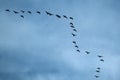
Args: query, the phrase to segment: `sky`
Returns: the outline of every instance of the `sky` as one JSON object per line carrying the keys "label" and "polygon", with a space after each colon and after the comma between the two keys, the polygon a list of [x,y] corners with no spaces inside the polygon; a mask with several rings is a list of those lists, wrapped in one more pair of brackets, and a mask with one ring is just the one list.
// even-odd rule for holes
{"label": "sky", "polygon": [[[120,67],[119,69],[120,63],[120,36],[119,38],[120,32],[120,4],[120,0],[48,0],[8,0],[0,0],[0,80],[120,80]],[[45,11],[52,12],[50,13],[62,15],[71,16],[75,19],[74,20],[66,19],[62,17],[60,19],[55,16],[50,16],[46,15]],[[69,22],[73,22],[77,30],[77,37],[72,37],[71,33],[73,32],[70,26]],[[24,13],[14,14],[12,11],[13,10],[20,12],[20,10],[31,11],[33,14]],[[77,43],[81,52],[77,52],[72,42],[74,39]],[[97,56],[98,55],[102,55],[105,61],[101,62]],[[101,69],[100,73],[96,73],[95,71],[97,67],[100,67]],[[12,12],[6,12],[5,9],[10,9]],[[93,76],[95,75],[101,76],[97,79]],[[40,15],[35,12],[40,10],[41,14]],[[85,51],[89,51],[91,54],[85,54]],[[20,15],[24,15],[24,18],[21,18]]]}

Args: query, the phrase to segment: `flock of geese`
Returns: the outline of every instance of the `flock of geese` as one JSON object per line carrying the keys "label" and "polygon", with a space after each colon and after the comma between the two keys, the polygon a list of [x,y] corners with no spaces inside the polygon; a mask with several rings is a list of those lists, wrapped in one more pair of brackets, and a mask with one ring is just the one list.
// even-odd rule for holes
{"label": "flock of geese", "polygon": [[[16,14],[23,13],[27,13],[32,14],[32,11],[28,11],[22,10],[18,11],[12,10],[12,11],[9,9],[4,10],[7,12],[12,12]],[[73,17],[68,17],[65,15],[59,16],[61,15],[55,14],[56,17],[58,18],[62,18],[63,17],[67,19],[69,18],[69,19],[73,20]],[[47,11],[44,12],[49,16],[53,16],[54,14],[51,13]],[[36,11],[37,14],[41,14],[41,12],[40,11]],[[24,18],[24,15],[22,14],[19,16],[22,18]]]}
{"label": "flock of geese", "polygon": [[[97,56],[101,62],[104,62],[103,56],[99,55],[97,55]],[[97,67],[96,69],[96,73],[100,73],[101,71],[101,67]],[[99,75],[95,75],[96,79],[97,78],[101,77]]]}
{"label": "flock of geese", "polygon": [[[70,26],[72,29],[73,30],[72,35],[74,37],[78,35],[74,32],[77,32],[77,30],[72,22],[70,22]],[[73,43],[75,48],[76,48],[76,51],[80,53],[80,51],[79,46],[78,46],[76,41],[73,40],[72,43]],[[101,55],[97,55],[97,56],[101,62],[104,62],[103,56]],[[97,67],[95,71],[97,72],[95,73],[100,73],[101,71],[101,67]],[[100,76],[96,74],[97,75],[94,75],[95,78],[99,78]],[[85,51],[86,54],[90,54],[90,52],[89,51]]]}
{"label": "flock of geese", "polygon": [[[60,18],[64,17],[62,18],[73,20],[73,17],[69,17],[65,15],[60,16],[62,15],[60,15],[51,13],[47,11],[45,11],[46,15],[51,16],[57,16],[55,17]],[[31,11],[27,11],[23,10],[18,11],[7,9],[4,11],[9,12],[13,12],[15,14],[24,13],[32,14],[32,12]],[[71,28],[73,32],[71,33],[72,37],[76,37],[77,35],[77,30],[73,23],[71,22],[69,23]],[[101,72],[101,67],[97,67],[95,71],[96,73],[94,76],[95,78],[99,78],[100,76],[101,75],[96,74]],[[74,39],[72,42],[74,44],[74,48],[75,47],[77,52],[80,53],[81,52],[77,43]],[[103,56],[101,55],[97,55],[97,56],[99,59],[99,61],[104,62]],[[41,12],[40,11],[36,11],[37,14],[41,14]],[[90,54],[90,52],[89,51],[85,51],[86,54]],[[23,14],[19,16],[22,18],[24,18],[24,15]]]}

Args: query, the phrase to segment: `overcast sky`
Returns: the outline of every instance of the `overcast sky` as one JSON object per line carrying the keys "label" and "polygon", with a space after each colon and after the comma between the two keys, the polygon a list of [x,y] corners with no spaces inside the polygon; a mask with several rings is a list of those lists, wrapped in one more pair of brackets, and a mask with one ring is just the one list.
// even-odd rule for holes
{"label": "overcast sky", "polygon": [[[0,80],[97,80],[94,76],[95,75],[101,76],[97,79],[99,80],[120,80],[120,41],[120,0],[48,0],[0,0]],[[46,15],[45,11],[52,12],[50,13],[62,15],[71,16],[75,19],[73,20],[62,18],[60,19],[55,16],[50,16]],[[76,37],[72,37],[71,33],[74,31],[70,27],[70,22],[73,22],[75,27],[78,31]],[[14,14],[12,11],[13,10],[20,12],[20,10],[31,11],[32,15],[26,12],[24,13]],[[81,52],[77,52],[72,42],[74,39],[77,43]],[[105,61],[101,62],[97,56],[98,55],[102,55]],[[95,71],[97,67],[100,67],[101,69],[100,73],[96,73]],[[85,54],[85,50],[90,51],[90,54]],[[12,12],[6,12],[5,9],[10,9]],[[35,12],[40,10],[41,14],[40,15]],[[21,18],[20,15],[24,15],[24,18]]]}

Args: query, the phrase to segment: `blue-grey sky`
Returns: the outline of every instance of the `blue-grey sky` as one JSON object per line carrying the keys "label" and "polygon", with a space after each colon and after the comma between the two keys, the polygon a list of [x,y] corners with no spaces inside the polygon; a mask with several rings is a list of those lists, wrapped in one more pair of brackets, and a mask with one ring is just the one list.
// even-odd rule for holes
{"label": "blue-grey sky", "polygon": [[[96,80],[95,75],[99,75],[100,77],[98,80],[120,80],[120,50],[120,36],[119,38],[120,32],[120,1],[118,0],[48,0],[8,0],[0,0],[0,80]],[[75,20],[67,20],[63,18],[59,19],[54,16],[47,16],[45,13],[46,10],[54,14],[73,16]],[[24,19],[20,17],[20,13],[15,15],[13,12],[6,12],[5,9],[15,10],[18,11],[23,10],[28,11],[28,10],[32,11],[32,14],[24,13]],[[76,37],[72,37],[71,33],[73,32],[70,27],[69,22],[73,22],[75,26],[78,31]],[[75,51],[76,49],[72,43],[73,40],[76,40],[82,53],[78,53]],[[97,56],[99,54],[104,56],[105,62],[100,62]],[[101,67],[101,73],[96,73],[95,71],[98,66]],[[84,53],[86,50],[92,53],[88,55]],[[41,12],[41,16],[35,12],[38,10]]]}

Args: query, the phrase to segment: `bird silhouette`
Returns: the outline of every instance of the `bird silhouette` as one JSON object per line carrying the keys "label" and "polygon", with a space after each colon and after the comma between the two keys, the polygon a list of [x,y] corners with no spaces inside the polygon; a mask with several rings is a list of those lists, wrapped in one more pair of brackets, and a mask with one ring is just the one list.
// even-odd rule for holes
{"label": "bird silhouette", "polygon": [[68,19],[68,17],[64,15],[62,16],[67,19]]}
{"label": "bird silhouette", "polygon": [[73,31],[77,32],[76,28],[75,30],[74,28]]}
{"label": "bird silhouette", "polygon": [[99,76],[95,75],[96,78],[99,78]]}
{"label": "bird silhouette", "polygon": [[76,44],[76,41],[71,41],[75,44]]}
{"label": "bird silhouette", "polygon": [[72,34],[73,37],[77,35],[73,33]]}
{"label": "bird silhouette", "polygon": [[25,13],[25,11],[23,10],[20,11],[23,13]]}
{"label": "bird silhouette", "polygon": [[96,72],[101,72],[97,70],[96,70]]}
{"label": "bird silhouette", "polygon": [[103,58],[102,60],[101,58],[100,61],[104,62]]}
{"label": "bird silhouette", "polygon": [[26,11],[30,14],[32,14],[32,12],[30,11]]}
{"label": "bird silhouette", "polygon": [[70,25],[73,25],[72,21],[71,23],[70,21]]}
{"label": "bird silhouette", "polygon": [[99,70],[102,68],[98,67],[96,68]]}
{"label": "bird silhouette", "polygon": [[76,28],[72,25],[69,27],[74,28]]}
{"label": "bird silhouette", "polygon": [[85,52],[86,54],[90,54],[90,52],[86,51]]}
{"label": "bird silhouette", "polygon": [[21,14],[20,17],[24,18],[23,14],[22,16]]}
{"label": "bird silhouette", "polygon": [[7,9],[4,11],[11,12],[9,11],[11,10]]}
{"label": "bird silhouette", "polygon": [[13,10],[14,13],[16,14],[20,13],[18,12]]}
{"label": "bird silhouette", "polygon": [[76,48],[79,48],[77,47],[79,46],[75,45]]}
{"label": "bird silhouette", "polygon": [[52,16],[53,14],[49,12],[45,11],[47,15]]}
{"label": "bird silhouette", "polygon": [[80,50],[79,49],[75,50],[80,53]]}
{"label": "bird silhouette", "polygon": [[57,14],[56,13],[56,17],[61,18],[61,16]]}
{"label": "bird silhouette", "polygon": [[73,20],[73,17],[68,17],[72,20]]}
{"label": "bird silhouette", "polygon": [[41,14],[40,11],[36,11],[36,13]]}
{"label": "bird silhouette", "polygon": [[100,58],[104,56],[98,55],[99,59]]}

